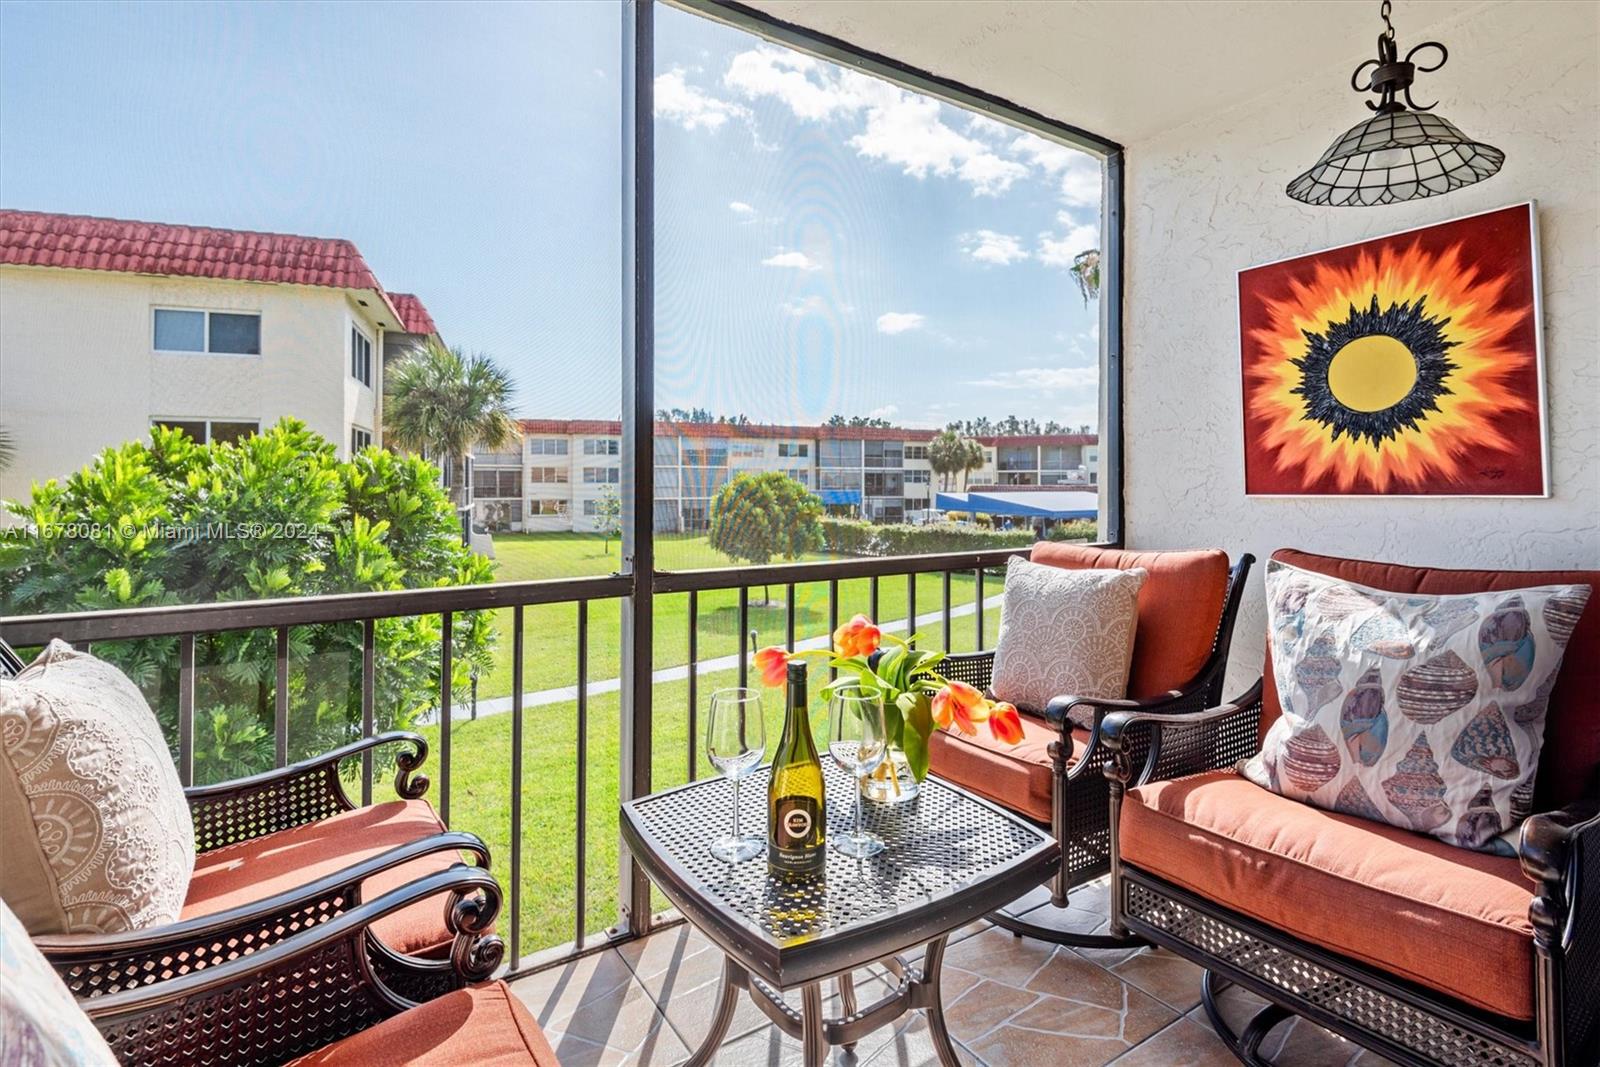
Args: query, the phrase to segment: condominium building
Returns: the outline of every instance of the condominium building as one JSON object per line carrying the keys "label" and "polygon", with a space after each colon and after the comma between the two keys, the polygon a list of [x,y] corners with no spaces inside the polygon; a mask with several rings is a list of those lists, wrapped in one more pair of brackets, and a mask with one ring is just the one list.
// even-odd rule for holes
{"label": "condominium building", "polygon": [[236,439],[291,415],[336,444],[342,456],[368,444],[381,444],[383,352],[437,332],[420,299],[386,292],[351,241],[10,210],[0,212],[0,421],[14,444],[16,456],[0,477],[0,499],[26,498],[31,482],[69,475],[105,448],[144,437],[155,423],[180,427],[200,442]]}
{"label": "condominium building", "polygon": [[[816,492],[828,513],[898,523],[914,512],[930,509],[942,478],[933,472],[927,451],[936,431],[892,427],[812,426],[656,422],[654,432],[655,527],[660,532],[701,531],[709,525],[712,499],[729,480],[743,472],[781,471]],[[621,427],[619,422],[596,420],[523,419],[522,440],[514,450],[476,453],[473,464],[474,519],[490,528],[529,531],[600,529],[607,495],[621,492]],[[979,437],[985,453],[984,466],[951,478],[951,485],[1096,485],[1099,459],[1097,436],[1090,434]]]}

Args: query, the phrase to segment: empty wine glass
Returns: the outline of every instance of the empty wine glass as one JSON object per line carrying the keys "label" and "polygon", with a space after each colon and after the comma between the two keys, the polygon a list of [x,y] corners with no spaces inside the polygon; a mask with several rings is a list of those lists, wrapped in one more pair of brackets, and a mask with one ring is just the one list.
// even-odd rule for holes
{"label": "empty wine glass", "polygon": [[733,785],[733,832],[718,837],[711,845],[712,855],[725,862],[734,863],[753,858],[765,850],[764,837],[740,834],[739,804],[741,780],[758,767],[765,753],[764,723],[759,691],[749,688],[730,688],[716,691],[710,695],[706,737],[707,754],[711,762]]}
{"label": "empty wine glass", "polygon": [[854,831],[848,834],[832,836],[833,847],[843,854],[857,858],[866,858],[884,850],[885,846],[880,837],[862,830],[862,787],[867,777],[881,765],[887,753],[886,727],[881,698],[876,692],[849,685],[834,688],[830,700],[829,750],[836,763],[856,778]]}

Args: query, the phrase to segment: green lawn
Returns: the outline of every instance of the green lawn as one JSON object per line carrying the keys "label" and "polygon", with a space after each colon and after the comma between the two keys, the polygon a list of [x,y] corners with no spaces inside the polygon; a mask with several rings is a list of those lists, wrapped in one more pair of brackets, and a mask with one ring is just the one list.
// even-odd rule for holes
{"label": "green lawn", "polygon": [[[569,701],[526,711],[522,792],[521,946],[523,954],[573,938],[577,840],[576,705]],[[495,874],[510,883],[511,715],[501,714],[451,724],[451,827],[478,833],[490,845]],[[617,827],[620,706],[616,693],[594,694],[588,702],[586,840],[587,927],[598,931],[616,921],[618,832]],[[595,537],[562,534],[496,537],[502,580],[608,572],[616,565]],[[576,611],[571,604],[528,609],[524,671],[528,689],[572,685],[575,679]],[[652,716],[652,789],[662,789],[688,780],[687,682],[657,683]],[[735,650],[737,592],[700,595],[700,653],[703,660]],[[589,611],[590,681],[616,677],[620,621],[616,602],[596,602]],[[684,664],[687,632],[686,596],[657,599],[656,666]],[[823,635],[827,625],[826,582],[797,588],[797,639]],[[663,544],[659,558],[664,569],[726,564],[697,537]],[[753,606],[750,616],[763,644],[783,642],[784,609]],[[885,619],[904,617],[906,581],[902,576],[880,582],[880,615]],[[841,616],[867,609],[868,582],[841,582]],[[942,579],[934,574],[918,580],[918,613],[937,610],[942,602]],[[503,634],[495,675],[500,685],[480,684],[480,696],[509,691],[510,639]],[[700,677],[698,697],[702,719],[706,697],[716,687],[737,684],[734,670]],[[781,696],[773,690],[765,704],[769,747],[776,743],[782,712]],[[439,804],[438,724],[424,729],[432,745],[430,800]],[[974,647],[974,619],[955,619],[954,646],[959,651]],[[970,575],[953,581],[952,603],[971,601],[973,581]],[[998,610],[985,611],[985,647],[992,647],[998,627]],[[942,626],[923,627],[925,644],[942,648]],[[698,774],[712,774],[701,745]],[[998,575],[985,585],[991,595],[1001,589]],[[821,730],[825,718],[815,713],[813,723]],[[509,937],[509,913],[500,928]],[[706,827],[707,840],[718,828]]]}

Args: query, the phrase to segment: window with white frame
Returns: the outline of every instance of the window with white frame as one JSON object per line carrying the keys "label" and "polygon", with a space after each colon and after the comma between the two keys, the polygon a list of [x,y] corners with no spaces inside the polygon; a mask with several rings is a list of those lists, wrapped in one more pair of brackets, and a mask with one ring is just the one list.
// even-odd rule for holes
{"label": "window with white frame", "polygon": [[351,376],[366,386],[372,387],[373,353],[373,343],[359,327],[352,325],[350,335]]}
{"label": "window with white frame", "polygon": [[154,308],[152,326],[153,348],[160,352],[247,355],[260,355],[260,314],[172,308]]}
{"label": "window with white frame", "polygon": [[778,457],[783,458],[801,458],[809,456],[809,443],[803,443],[780,442],[778,446]]}
{"label": "window with white frame", "polygon": [[536,467],[530,469],[530,482],[538,484],[566,484],[569,480],[569,475],[566,468],[558,467]]}
{"label": "window with white frame", "polygon": [[358,427],[352,426],[350,445],[352,455],[370,446],[374,440],[371,431]]}
{"label": "window with white frame", "polygon": [[528,441],[528,451],[530,455],[564,456],[568,454],[568,440],[564,438],[535,438]]}
{"label": "window with white frame", "polygon": [[907,444],[904,449],[904,460],[928,460],[928,446],[921,444]]}
{"label": "window with white frame", "polygon": [[199,444],[224,443],[234,442],[259,432],[259,422],[252,420],[201,419],[179,418],[152,418],[152,426],[181,430]]}
{"label": "window with white frame", "polygon": [[595,499],[591,498],[583,500],[583,507],[582,512],[585,517],[596,517],[599,513],[599,502]]}
{"label": "window with white frame", "polygon": [[566,514],[567,508],[567,502],[561,499],[541,499],[528,500],[526,512],[529,517],[548,516],[558,516]]}
{"label": "window with white frame", "polygon": [[583,483],[588,484],[618,484],[620,480],[620,469],[615,467],[584,467],[583,472]]}
{"label": "window with white frame", "polygon": [[619,441],[611,438],[586,438],[583,443],[584,455],[593,456],[619,455]]}

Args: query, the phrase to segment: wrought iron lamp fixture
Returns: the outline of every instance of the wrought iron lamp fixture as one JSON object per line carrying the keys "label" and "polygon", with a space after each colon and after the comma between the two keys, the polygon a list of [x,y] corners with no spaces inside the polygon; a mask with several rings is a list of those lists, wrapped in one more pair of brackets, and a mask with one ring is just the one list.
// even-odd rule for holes
{"label": "wrought iron lamp fixture", "polygon": [[[1417,105],[1409,93],[1417,73],[1438,71],[1449,57],[1444,44],[1430,41],[1415,46],[1400,60],[1390,17],[1391,0],[1383,0],[1380,13],[1386,28],[1378,38],[1378,58],[1361,63],[1350,77],[1354,91],[1378,93],[1381,101],[1365,103],[1377,114],[1340,135],[1309,170],[1292,180],[1285,191],[1291,198],[1315,205],[1370,206],[1403,202],[1446,193],[1492,176],[1501,168],[1505,154],[1497,148],[1470,138],[1442,116],[1430,113],[1435,104]],[[1418,53],[1437,49],[1437,61],[1430,66],[1412,60]],[[1360,83],[1367,68],[1372,68],[1366,85]]]}

